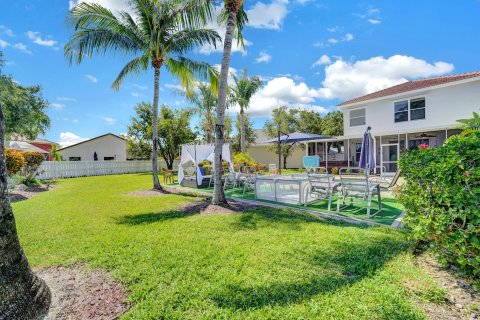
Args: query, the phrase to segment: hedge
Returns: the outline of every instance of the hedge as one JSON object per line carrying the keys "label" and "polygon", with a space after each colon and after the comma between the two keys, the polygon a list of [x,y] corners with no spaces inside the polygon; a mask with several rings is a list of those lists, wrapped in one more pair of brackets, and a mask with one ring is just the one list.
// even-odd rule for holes
{"label": "hedge", "polygon": [[476,131],[469,134],[449,137],[442,147],[431,149],[420,149],[406,152],[399,160],[400,169],[406,179],[406,183],[398,189],[398,199],[404,205],[406,214],[403,221],[406,226],[411,232],[413,239],[428,243],[442,262],[455,265],[463,273],[477,278],[480,274],[480,132]]}
{"label": "hedge", "polygon": [[8,148],[5,148],[5,158],[8,176],[12,176],[20,172],[22,168],[23,168],[25,164],[25,160],[21,152]]}

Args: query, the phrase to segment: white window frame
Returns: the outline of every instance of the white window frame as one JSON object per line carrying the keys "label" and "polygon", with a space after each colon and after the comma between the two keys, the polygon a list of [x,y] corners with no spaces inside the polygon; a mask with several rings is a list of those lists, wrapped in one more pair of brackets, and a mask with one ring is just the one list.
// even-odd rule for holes
{"label": "white window frame", "polygon": [[[355,127],[362,126],[366,125],[366,107],[359,107],[361,108],[357,108],[349,110],[349,127]],[[363,108],[364,112],[364,116],[358,117],[353,117],[353,119],[357,119],[364,118],[364,123],[362,124],[356,125],[352,125],[351,122],[352,119],[351,114],[352,111],[362,110]]]}
{"label": "white window frame", "polygon": [[[415,97],[400,99],[393,101],[393,112],[394,110],[393,117],[393,121],[395,124],[400,123],[422,120],[426,120],[427,116],[426,110],[427,106],[427,100],[426,96],[418,96],[416,97]],[[424,106],[425,113],[425,117],[421,119],[411,119],[411,110],[412,112],[411,105],[411,100],[415,100],[417,99],[424,99],[425,103],[425,108]],[[398,121],[400,122],[395,121],[395,114],[398,112],[395,112],[395,104],[398,102],[402,102],[406,100],[408,104],[408,108],[407,113],[408,119],[405,121]],[[418,110],[420,109],[416,109],[414,110]]]}

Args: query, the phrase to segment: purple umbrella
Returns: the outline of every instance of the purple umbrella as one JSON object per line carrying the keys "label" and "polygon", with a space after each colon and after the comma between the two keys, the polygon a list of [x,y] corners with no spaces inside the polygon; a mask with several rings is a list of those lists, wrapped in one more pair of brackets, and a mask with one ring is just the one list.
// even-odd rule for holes
{"label": "purple umbrella", "polygon": [[372,137],[370,132],[371,128],[369,127],[368,127],[364,134],[362,144],[360,159],[359,166],[364,169],[369,173],[374,170],[376,166],[375,159],[375,150]]}

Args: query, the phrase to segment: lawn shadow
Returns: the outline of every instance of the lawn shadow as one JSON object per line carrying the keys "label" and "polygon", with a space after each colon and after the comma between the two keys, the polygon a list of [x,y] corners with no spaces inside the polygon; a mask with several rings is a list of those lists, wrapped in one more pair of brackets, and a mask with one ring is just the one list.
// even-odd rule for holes
{"label": "lawn shadow", "polygon": [[181,211],[175,210],[169,210],[171,211],[159,212],[146,213],[131,215],[126,215],[119,217],[114,218],[117,224],[130,225],[134,226],[137,225],[142,225],[171,220],[176,219],[185,218],[192,215]]}
{"label": "lawn shadow", "polygon": [[376,242],[367,239],[353,245],[347,242],[334,243],[332,247],[327,250],[320,250],[313,256],[308,257],[311,267],[320,271],[313,276],[310,275],[301,281],[286,281],[263,283],[252,285],[247,285],[240,283],[231,283],[211,295],[211,299],[221,308],[240,310],[259,309],[259,308],[299,303],[320,294],[334,293],[344,287],[349,286],[367,277],[371,277],[389,261],[407,248],[405,242],[392,239],[392,237],[380,236]]}

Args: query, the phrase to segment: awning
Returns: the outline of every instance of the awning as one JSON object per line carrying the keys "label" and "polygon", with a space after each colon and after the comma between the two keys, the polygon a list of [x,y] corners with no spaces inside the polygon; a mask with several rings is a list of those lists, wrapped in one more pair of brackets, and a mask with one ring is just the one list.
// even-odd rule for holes
{"label": "awning", "polygon": [[[290,134],[280,136],[280,142],[285,143],[292,143],[301,142],[320,139],[326,139],[330,137],[322,135],[315,134],[311,134],[298,132],[295,132]],[[271,139],[263,142],[263,144],[277,143],[278,141],[278,137]]]}

